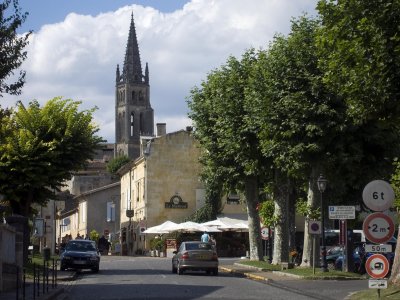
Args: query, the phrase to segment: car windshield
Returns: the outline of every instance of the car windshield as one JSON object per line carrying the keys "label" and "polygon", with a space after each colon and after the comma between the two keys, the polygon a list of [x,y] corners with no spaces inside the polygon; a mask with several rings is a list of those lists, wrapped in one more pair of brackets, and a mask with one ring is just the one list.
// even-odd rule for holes
{"label": "car windshield", "polygon": [[185,250],[211,250],[211,244],[207,243],[187,243],[185,248],[187,249]]}
{"label": "car windshield", "polygon": [[96,249],[93,243],[72,242],[71,242],[69,242],[66,247],[66,250],[73,251],[79,251],[83,252],[92,251],[96,251]]}

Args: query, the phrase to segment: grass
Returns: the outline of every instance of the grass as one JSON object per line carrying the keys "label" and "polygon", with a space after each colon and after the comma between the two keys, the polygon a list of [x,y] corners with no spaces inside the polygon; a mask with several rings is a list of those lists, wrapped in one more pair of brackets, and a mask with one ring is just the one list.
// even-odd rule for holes
{"label": "grass", "polygon": [[[337,271],[321,272],[319,268],[315,268],[315,276],[313,273],[313,269],[308,267],[307,268],[299,267],[294,267],[296,268],[283,270],[282,272],[284,272],[301,276],[305,279],[322,279],[320,278],[329,279],[365,279],[368,277],[356,273]],[[395,286],[389,285],[387,289],[380,289],[380,298],[378,298],[378,293],[377,289],[368,289],[357,292],[352,295],[347,299],[352,300],[376,300],[374,299],[391,300],[400,299],[400,288]],[[237,263],[250,266],[261,268],[266,271],[281,271],[281,265],[271,265],[266,261],[262,261],[242,260]]]}
{"label": "grass", "polygon": [[369,289],[358,292],[357,292],[348,298],[350,300],[363,300],[382,299],[391,300],[400,299],[400,288],[389,285],[387,289],[381,289],[380,292],[380,298],[378,298],[378,293],[377,289]]}
{"label": "grass", "polygon": [[[44,261],[43,256],[40,254],[35,254],[31,257],[32,259],[32,261],[27,264],[25,269],[27,278],[33,278],[33,267],[35,264],[37,268],[38,265],[41,269],[43,267]],[[52,268],[53,260],[54,258],[55,260],[59,259],[59,256],[51,256],[49,262],[48,260],[49,268]]]}
{"label": "grass", "polygon": [[[321,272],[319,268],[315,268],[315,275],[313,268],[307,267],[294,267],[296,268],[282,270],[283,272],[300,276],[304,277],[306,279],[319,279],[324,278],[328,279],[332,278],[337,279],[350,279],[348,278],[359,279],[366,278],[366,277],[357,273],[344,272],[331,270],[328,272]],[[281,266],[279,265],[273,265],[266,261],[260,261],[244,260],[238,262],[242,264],[255,267],[260,268],[266,271],[281,271]]]}

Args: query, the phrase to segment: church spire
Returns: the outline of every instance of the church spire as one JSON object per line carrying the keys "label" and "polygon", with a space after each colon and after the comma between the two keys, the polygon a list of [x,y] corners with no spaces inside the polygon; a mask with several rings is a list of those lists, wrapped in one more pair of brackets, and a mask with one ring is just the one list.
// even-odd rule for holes
{"label": "church spire", "polygon": [[132,12],[128,40],[126,50],[125,59],[123,67],[123,81],[126,83],[130,82],[135,83],[142,83],[142,79],[143,77],[141,64],[138,44],[136,35],[136,31]]}

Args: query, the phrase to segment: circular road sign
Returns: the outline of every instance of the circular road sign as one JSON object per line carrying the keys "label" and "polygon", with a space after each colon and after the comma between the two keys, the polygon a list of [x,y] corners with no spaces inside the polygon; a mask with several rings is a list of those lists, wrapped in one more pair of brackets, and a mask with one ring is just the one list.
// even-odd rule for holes
{"label": "circular road sign", "polygon": [[364,189],[362,195],[363,201],[367,207],[374,211],[383,211],[388,209],[392,206],[395,196],[393,189],[388,182],[381,180],[374,180],[367,184]]}
{"label": "circular road sign", "polygon": [[268,227],[262,227],[261,230],[261,236],[263,240],[268,240],[269,236],[268,232],[268,230],[269,232]]}
{"label": "circular road sign", "polygon": [[367,272],[370,276],[371,277],[377,279],[383,278],[388,274],[389,270],[389,263],[387,259],[384,255],[380,254],[374,254],[367,259],[365,266]]}
{"label": "circular road sign", "polygon": [[310,220],[309,223],[309,234],[321,234],[321,222],[319,221],[314,220]]}
{"label": "circular road sign", "polygon": [[367,239],[372,242],[379,244],[384,243],[390,240],[393,236],[395,228],[393,220],[388,216],[382,213],[375,213],[368,215],[365,219],[363,223],[363,231]]}

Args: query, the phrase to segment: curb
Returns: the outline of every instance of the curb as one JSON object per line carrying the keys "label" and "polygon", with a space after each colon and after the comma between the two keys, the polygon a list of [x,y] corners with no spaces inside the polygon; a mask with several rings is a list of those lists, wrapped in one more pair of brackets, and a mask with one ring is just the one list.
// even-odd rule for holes
{"label": "curb", "polygon": [[222,271],[243,277],[255,280],[262,281],[267,281],[265,282],[272,281],[272,280],[263,276],[255,275],[257,274],[243,272],[228,268],[219,266],[221,267],[218,268]]}

